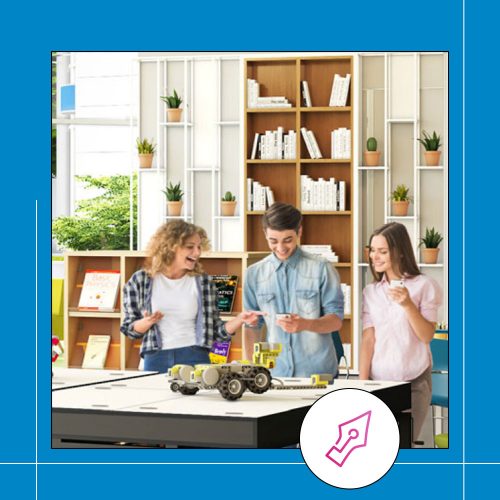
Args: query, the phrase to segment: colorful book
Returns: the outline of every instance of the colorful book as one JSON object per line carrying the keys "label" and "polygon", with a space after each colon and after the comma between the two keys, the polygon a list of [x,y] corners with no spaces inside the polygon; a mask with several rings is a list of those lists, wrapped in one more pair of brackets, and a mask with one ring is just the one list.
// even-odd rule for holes
{"label": "colorful book", "polygon": [[232,310],[236,293],[238,281],[238,276],[234,275],[212,275],[211,278],[215,284],[217,292],[217,305],[219,312],[230,313]]}
{"label": "colorful book", "polygon": [[227,363],[229,355],[230,348],[231,342],[229,341],[220,341],[222,342],[215,341],[212,346],[212,348],[209,354],[209,359],[212,364],[220,364]]}
{"label": "colorful book", "polygon": [[104,368],[111,339],[111,335],[89,335],[82,365],[82,368],[89,369],[102,369]]}
{"label": "colorful book", "polygon": [[116,270],[87,270],[85,276],[78,306],[79,309],[87,310],[110,311],[114,311],[120,282],[120,271]]}

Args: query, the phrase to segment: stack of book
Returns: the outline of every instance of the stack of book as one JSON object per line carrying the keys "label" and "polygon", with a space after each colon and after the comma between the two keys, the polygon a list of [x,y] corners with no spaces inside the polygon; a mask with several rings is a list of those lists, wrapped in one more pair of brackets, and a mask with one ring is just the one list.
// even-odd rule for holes
{"label": "stack of book", "polygon": [[268,130],[263,133],[255,133],[251,154],[251,159],[264,159],[268,160],[285,159],[290,159],[294,160],[296,157],[296,132],[291,130],[285,135],[283,127],[279,126],[276,130]]}
{"label": "stack of book", "polygon": [[345,77],[343,77],[338,74],[335,74],[333,80],[329,106],[334,107],[342,107],[346,106],[350,85],[350,81],[351,75],[347,73]]}
{"label": "stack of book", "polygon": [[343,293],[344,297],[344,314],[346,315],[350,315],[351,313],[351,286],[344,283],[341,283],[341,289]]}
{"label": "stack of book", "polygon": [[346,128],[339,128],[331,132],[331,159],[351,159],[351,130]]}
{"label": "stack of book", "polygon": [[292,106],[286,97],[282,96],[272,96],[260,97],[260,91],[259,84],[256,80],[252,79],[247,79],[247,96],[248,108],[284,108]]}
{"label": "stack of book", "polygon": [[309,154],[312,159],[319,159],[323,157],[313,131],[309,130],[305,127],[301,127],[301,133],[305,144]]}
{"label": "stack of book", "polygon": [[301,248],[305,251],[312,254],[319,255],[325,258],[330,262],[338,262],[338,257],[332,249],[331,245],[323,244],[325,245],[301,245]]}
{"label": "stack of book", "polygon": [[263,211],[272,205],[275,201],[274,194],[272,190],[269,186],[263,186],[260,182],[256,181],[251,178],[247,178],[247,211]]}
{"label": "stack of book", "polygon": [[321,178],[314,180],[304,173],[301,177],[301,208],[305,211],[346,211],[346,186],[345,181],[337,181],[332,177],[328,180]]}

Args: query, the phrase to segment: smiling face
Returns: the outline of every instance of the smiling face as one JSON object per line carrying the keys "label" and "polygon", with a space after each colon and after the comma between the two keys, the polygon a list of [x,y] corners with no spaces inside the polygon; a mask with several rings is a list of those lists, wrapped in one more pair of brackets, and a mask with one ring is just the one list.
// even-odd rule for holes
{"label": "smiling face", "polygon": [[302,232],[302,228],[300,226],[298,233],[294,229],[280,231],[267,228],[265,231],[265,237],[271,250],[277,258],[283,261],[288,259],[296,250]]}
{"label": "smiling face", "polygon": [[377,273],[383,274],[385,273],[390,280],[399,277],[399,269],[393,269],[393,264],[391,260],[391,255],[388,243],[385,237],[381,235],[374,235],[371,241],[369,256],[374,269]]}
{"label": "smiling face", "polygon": [[180,274],[182,276],[189,272],[194,270],[195,266],[201,255],[202,249],[202,240],[198,234],[194,234],[186,239],[185,244],[176,248],[174,260],[169,267],[169,271],[177,276]]}

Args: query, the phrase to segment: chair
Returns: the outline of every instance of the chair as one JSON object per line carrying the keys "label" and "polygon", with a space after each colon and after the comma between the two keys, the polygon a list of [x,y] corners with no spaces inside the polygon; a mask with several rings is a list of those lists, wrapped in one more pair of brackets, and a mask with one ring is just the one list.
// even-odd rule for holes
{"label": "chair", "polygon": [[436,407],[444,408],[448,408],[448,339],[434,338],[431,342],[430,346],[433,358],[432,377],[432,397],[431,402],[433,430],[433,438],[436,447],[443,448],[448,448],[448,434],[436,433],[436,421],[442,421],[447,419],[447,417],[443,417],[441,412],[437,415]]}
{"label": "chair", "polygon": [[347,380],[349,377],[349,364],[345,354],[340,334],[337,330],[331,334],[337,356],[337,359],[339,367],[342,359],[344,360],[346,369],[346,374],[345,379]]}

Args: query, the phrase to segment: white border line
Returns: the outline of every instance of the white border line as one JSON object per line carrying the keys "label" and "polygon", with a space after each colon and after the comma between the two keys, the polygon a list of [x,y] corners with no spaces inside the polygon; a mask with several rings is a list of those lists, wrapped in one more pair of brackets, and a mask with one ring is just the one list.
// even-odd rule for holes
{"label": "white border line", "polygon": [[38,500],[38,376],[38,362],[37,364],[38,356],[38,200],[35,198],[35,500]]}
{"label": "white border line", "polygon": [[[466,33],[465,26],[465,0],[462,0],[462,107],[462,155],[462,199],[463,203],[462,212],[462,228],[463,234],[462,247],[463,255],[462,268],[463,278],[462,301],[462,318],[464,330],[466,317],[465,306],[465,205],[465,152],[466,148],[465,141],[465,40]],[[38,381],[38,365],[37,361],[38,347],[38,200],[35,200],[35,330],[35,346],[36,350],[35,361],[35,401],[36,405],[35,412],[35,489],[36,487],[35,498],[38,499]],[[298,465],[306,466],[305,462],[140,462],[136,463],[132,462],[42,462],[41,465],[168,465]],[[463,406],[462,411],[463,415],[462,428],[462,462],[395,462],[395,465],[462,465],[462,496],[465,500],[465,377],[465,335],[463,335],[462,344],[463,351],[462,356],[463,376],[462,374]],[[500,462],[473,462],[466,465],[500,465]],[[19,465],[31,465],[28,463],[19,463]]]}
{"label": "white border line", "polygon": [[462,396],[463,394],[462,409],[462,498],[465,500],[465,448],[466,444],[465,437],[465,348],[465,325],[466,318],[465,295],[466,286],[465,285],[466,280],[465,269],[465,255],[466,251],[465,244],[465,217],[466,213],[465,208],[466,203],[465,192],[466,181],[465,172],[465,152],[466,150],[465,137],[465,67],[466,63],[465,58],[465,39],[466,35],[465,24],[465,4],[466,0],[462,0],[462,156],[462,198],[463,202],[462,213],[462,284],[462,375]]}

